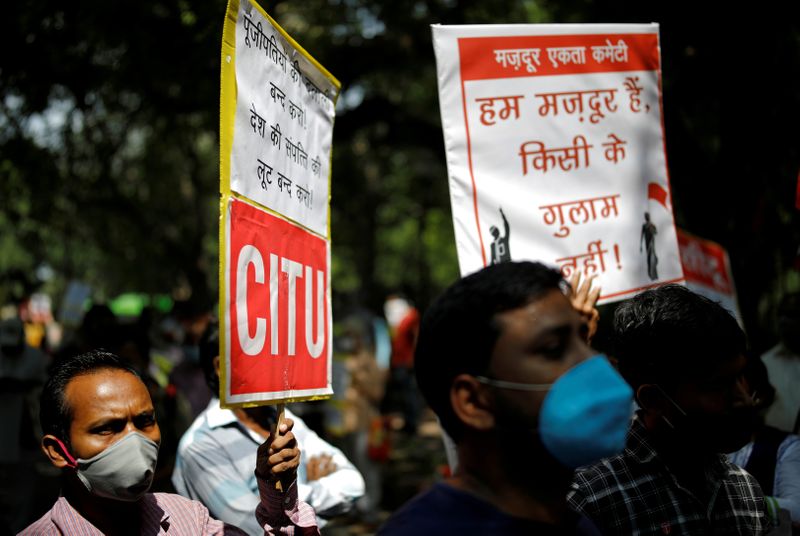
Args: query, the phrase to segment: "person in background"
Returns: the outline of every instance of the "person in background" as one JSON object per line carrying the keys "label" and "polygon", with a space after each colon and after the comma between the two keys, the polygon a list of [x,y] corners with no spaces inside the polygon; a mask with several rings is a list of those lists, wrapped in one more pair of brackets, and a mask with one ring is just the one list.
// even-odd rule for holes
{"label": "person in background", "polygon": [[182,358],[169,373],[169,383],[188,401],[190,408],[190,421],[197,417],[208,405],[211,399],[211,395],[206,388],[204,374],[199,362],[200,351],[199,347],[203,334],[213,320],[209,307],[198,301],[185,301],[176,303],[173,312],[180,325],[180,347]]}
{"label": "person in background", "polygon": [[119,322],[112,310],[105,304],[94,303],[83,316],[79,327],[74,331],[70,330],[66,332],[61,344],[53,356],[53,361],[58,362],[99,348],[110,350],[115,347],[118,338]]}
{"label": "person in background", "polygon": [[780,342],[761,357],[767,369],[770,381],[775,390],[775,399],[766,413],[765,419],[766,425],[788,432],[796,434],[800,432],[800,376],[800,293],[787,294],[782,300],[778,309],[778,327]]}
{"label": "person in background", "polygon": [[797,529],[800,529],[800,436],[775,428],[764,423],[764,415],[769,409],[775,398],[775,391],[770,383],[765,366],[758,357],[750,356],[744,370],[744,376],[749,391],[755,399],[759,409],[759,423],[750,442],[739,450],[728,455],[728,459],[733,463],[745,469],[757,479],[772,508],[780,508],[789,512],[791,520]]}
{"label": "person in background", "polygon": [[434,485],[395,513],[378,532],[383,535],[433,535],[500,534],[514,535],[599,534],[591,521],[567,508],[566,496],[575,468],[622,450],[632,409],[632,391],[603,355],[596,355],[586,342],[590,329],[588,321],[571,302],[573,292],[556,270],[532,262],[507,262],[491,265],[454,283],[432,304],[423,317],[415,357],[417,379],[423,394],[457,448],[458,465],[453,477]]}
{"label": "person in background", "polygon": [[[53,465],[63,472],[63,494],[47,513],[20,534],[33,536],[65,534],[112,534],[116,535],[167,534],[175,536],[194,536],[244,533],[239,529],[212,518],[202,504],[177,495],[165,493],[148,493],[155,470],[161,437],[152,401],[146,387],[134,370],[114,355],[103,351],[94,351],[57,362],[42,392],[40,419],[44,435],[41,442],[42,450]],[[260,500],[253,511],[264,534],[319,534],[312,508],[297,499],[296,473],[300,456],[293,433],[291,419],[287,421],[259,447],[254,476],[260,491]],[[282,490],[276,489],[276,482],[281,482]]]}
{"label": "person in background", "polygon": [[380,404],[384,396],[388,370],[380,367],[376,358],[378,340],[373,335],[376,324],[372,314],[365,311],[357,315],[353,315],[345,321],[344,333],[338,340],[338,352],[344,356],[344,366],[347,378],[342,390],[341,416],[342,430],[341,444],[344,451],[363,476],[366,484],[365,494],[357,501],[355,506],[361,520],[370,524],[378,524],[378,512],[382,497],[382,479],[380,461],[385,461],[389,454],[389,439],[380,410]]}
{"label": "person in background", "polygon": [[[257,457],[259,446],[269,434],[278,416],[274,406],[264,406],[234,410],[222,409],[217,398],[213,397],[206,410],[201,413],[180,440],[172,481],[179,494],[202,502],[213,515],[224,521],[236,524],[250,534],[259,534],[260,526],[251,513],[259,502],[259,486],[250,469]],[[299,498],[313,507],[319,517],[318,524],[323,525],[328,518],[348,512],[355,501],[364,494],[364,481],[360,474],[340,450],[325,442],[287,409],[285,415],[294,422],[293,433],[302,449],[296,487]],[[219,342],[217,326],[212,325],[204,335],[200,345],[200,362],[212,393],[219,393]]]}
{"label": "person in background", "polygon": [[38,455],[37,441],[41,435],[38,425],[38,399],[47,376],[48,358],[43,352],[27,344],[22,320],[17,315],[0,322],[0,422],[2,429],[0,436],[0,535],[21,530],[37,513],[32,510],[35,500],[37,479],[36,462]]}
{"label": "person in background", "polygon": [[421,409],[416,385],[414,379],[414,353],[419,327],[420,317],[418,311],[404,296],[394,294],[387,297],[384,307],[385,315],[391,331],[391,363],[389,384],[387,388],[387,403],[401,406],[403,418],[403,430],[407,433],[412,434],[416,432],[418,418]]}
{"label": "person in background", "polygon": [[603,533],[620,535],[675,534],[764,535],[772,526],[761,488],[753,477],[727,460],[724,454],[735,451],[748,442],[755,427],[756,407],[741,377],[745,363],[745,335],[731,314],[719,305],[679,285],[665,285],[641,293],[620,305],[614,314],[614,348],[620,371],[635,392],[639,409],[633,421],[624,452],[578,469],[568,499],[573,510],[591,518]]}

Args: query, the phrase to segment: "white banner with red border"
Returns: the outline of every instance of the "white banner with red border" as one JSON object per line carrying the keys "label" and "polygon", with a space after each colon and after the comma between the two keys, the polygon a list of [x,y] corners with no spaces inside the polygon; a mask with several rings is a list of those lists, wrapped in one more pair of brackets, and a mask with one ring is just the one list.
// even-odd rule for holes
{"label": "white banner with red border", "polygon": [[558,267],[567,278],[576,271],[597,276],[602,290],[601,303],[623,299],[643,289],[664,283],[683,281],[666,164],[661,104],[658,29],[656,24],[616,25],[549,25],[433,26],[440,101],[458,256],[462,276],[492,263],[508,260],[536,260]]}
{"label": "white banner with red border", "polygon": [[739,324],[743,326],[741,314],[738,304],[738,300],[727,250],[718,243],[695,236],[678,228],[678,239],[682,264],[688,288],[719,303],[736,317]]}

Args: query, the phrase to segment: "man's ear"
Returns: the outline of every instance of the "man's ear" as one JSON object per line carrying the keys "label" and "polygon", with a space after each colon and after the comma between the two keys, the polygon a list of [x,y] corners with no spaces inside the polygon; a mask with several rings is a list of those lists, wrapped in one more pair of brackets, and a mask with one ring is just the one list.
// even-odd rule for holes
{"label": "man's ear", "polygon": [[665,412],[665,406],[666,400],[660,388],[654,384],[641,384],[636,391],[636,401],[641,408],[647,412],[656,415],[663,415]]}
{"label": "man's ear", "polygon": [[41,443],[41,449],[55,467],[60,468],[68,467],[72,465],[64,453],[64,448],[59,440],[55,436],[48,434],[43,437]]}
{"label": "man's ear", "polygon": [[464,425],[480,431],[490,431],[495,425],[495,418],[492,405],[483,386],[475,377],[468,374],[461,374],[455,377],[451,385],[450,394],[451,405],[455,414]]}
{"label": "man's ear", "polygon": [[219,378],[220,366],[220,356],[218,355],[213,358],[212,364],[215,372],[218,378]]}

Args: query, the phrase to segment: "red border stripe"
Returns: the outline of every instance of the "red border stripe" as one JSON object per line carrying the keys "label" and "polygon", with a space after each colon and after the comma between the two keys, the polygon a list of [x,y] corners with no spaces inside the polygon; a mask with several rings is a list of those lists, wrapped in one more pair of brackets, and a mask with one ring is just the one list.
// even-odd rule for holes
{"label": "red border stripe", "polygon": [[[461,75],[461,81],[555,75],[568,75],[613,72],[638,71],[651,71],[659,69],[658,36],[655,32],[645,34],[622,34],[523,36],[458,38]],[[529,49],[540,48],[539,63],[535,72],[528,72],[524,65],[517,70],[510,66],[504,66],[496,61],[494,49]],[[628,48],[628,62],[612,63],[607,60],[598,64],[592,57],[592,46],[605,46],[607,41],[615,46],[622,39]],[[554,66],[548,57],[547,48],[585,46],[585,63]]]}

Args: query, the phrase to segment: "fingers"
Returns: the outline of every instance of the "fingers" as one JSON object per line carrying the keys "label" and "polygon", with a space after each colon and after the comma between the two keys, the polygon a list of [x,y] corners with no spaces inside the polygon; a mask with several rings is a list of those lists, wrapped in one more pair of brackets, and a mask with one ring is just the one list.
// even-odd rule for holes
{"label": "fingers", "polygon": [[320,473],[321,477],[323,477],[333,473],[338,469],[337,465],[333,461],[332,456],[326,454],[325,458],[326,458],[324,462],[321,466]]}
{"label": "fingers", "polygon": [[319,461],[317,457],[313,457],[306,463],[306,477],[308,481],[313,481],[319,478],[318,470],[319,466]]}
{"label": "fingers", "polygon": [[596,286],[592,289],[587,298],[587,303],[592,309],[593,314],[598,314],[595,306],[598,299],[603,288],[598,285],[594,285]]}
{"label": "fingers", "polygon": [[295,446],[294,448],[285,448],[280,450],[269,456],[268,462],[272,476],[279,478],[285,473],[295,470],[299,466],[300,454],[299,449]]}
{"label": "fingers", "polygon": [[581,313],[586,315],[590,315],[600,294],[601,287],[592,288],[596,275],[585,278],[581,283],[581,273],[576,271],[570,279],[570,284],[573,290],[571,297],[572,306]]}
{"label": "fingers", "polygon": [[569,280],[569,284],[571,289],[571,299],[573,299],[577,292],[581,277],[581,272],[575,271],[572,275]]}
{"label": "fingers", "polygon": [[323,454],[310,458],[306,464],[306,477],[308,481],[318,480],[336,471],[338,466],[333,461],[333,457],[328,454]]}
{"label": "fingers", "polygon": [[293,420],[286,418],[278,425],[277,436],[271,441],[270,452],[275,451],[290,447],[292,443],[296,444],[295,437],[291,431],[293,427]]}
{"label": "fingers", "polygon": [[294,423],[291,419],[284,419],[277,428],[277,433],[269,438],[259,446],[257,454],[257,465],[256,470],[258,474],[271,480],[283,480],[292,478],[300,462],[300,453],[295,436],[291,431]]}
{"label": "fingers", "polygon": [[290,419],[286,419],[279,424],[277,435],[270,445],[268,452],[269,456],[268,461],[273,473],[286,471],[295,468],[299,465],[299,459],[300,453],[295,436],[291,431],[294,422]]}
{"label": "fingers", "polygon": [[586,342],[591,345],[593,338],[597,331],[599,323],[599,318],[600,316],[598,311],[595,307],[587,321],[587,325]]}

